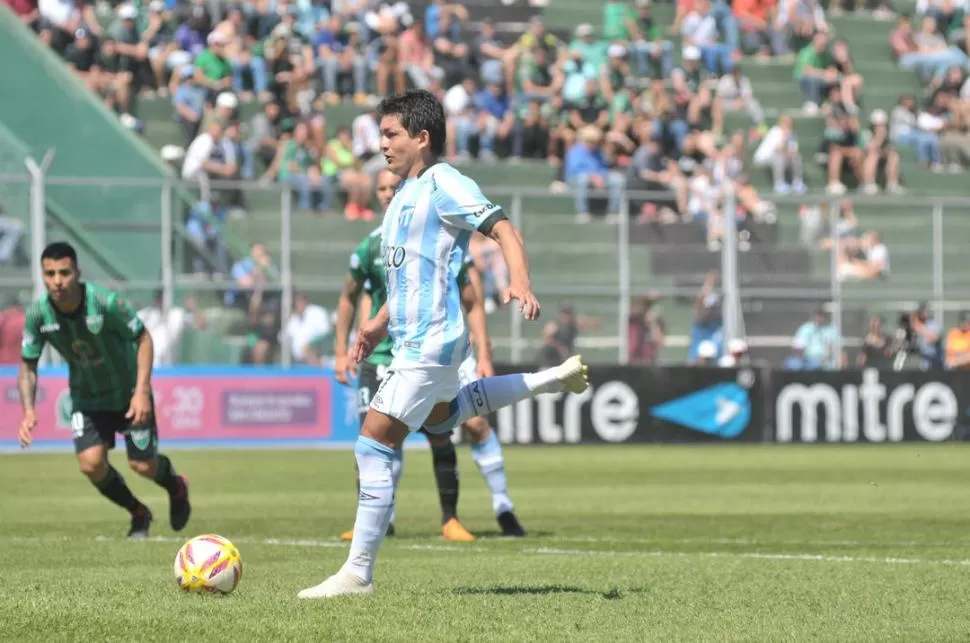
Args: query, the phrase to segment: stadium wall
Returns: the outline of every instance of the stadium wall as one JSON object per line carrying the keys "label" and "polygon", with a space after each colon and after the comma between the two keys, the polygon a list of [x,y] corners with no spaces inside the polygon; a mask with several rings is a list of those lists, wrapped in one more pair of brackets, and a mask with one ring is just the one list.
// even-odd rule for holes
{"label": "stadium wall", "polygon": [[[548,395],[499,411],[492,420],[503,444],[540,445],[642,443],[888,443],[908,441],[941,442],[966,438],[970,424],[970,372],[895,372],[891,371],[791,372],[765,368],[631,367],[591,367],[591,387],[581,395]],[[332,370],[303,367],[287,369],[240,367],[171,367],[156,370],[154,388],[161,440],[169,447],[279,447],[350,448],[356,439],[358,428],[355,389],[337,384]],[[71,446],[71,408],[65,369],[41,371],[38,387],[38,426],[35,432],[35,448],[43,450],[68,450]],[[21,415],[15,368],[0,367],[0,450],[18,450],[17,435]],[[408,440],[416,447],[427,446],[420,434]],[[521,371],[520,366],[497,369],[504,372]]]}

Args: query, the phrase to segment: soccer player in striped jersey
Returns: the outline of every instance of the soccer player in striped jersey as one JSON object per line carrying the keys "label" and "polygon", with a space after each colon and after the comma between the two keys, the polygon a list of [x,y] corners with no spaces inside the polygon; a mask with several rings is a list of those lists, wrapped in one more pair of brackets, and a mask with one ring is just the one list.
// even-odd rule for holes
{"label": "soccer player in striped jersey", "polygon": [[119,473],[109,464],[107,452],[115,446],[116,433],[124,434],[129,466],[136,473],[155,482],[169,493],[171,527],[178,532],[187,524],[191,510],[186,479],[176,474],[169,458],[158,453],[158,440],[151,388],[153,353],[152,338],[130,305],[113,292],[89,282],[81,282],[75,250],[68,243],[58,242],[47,246],[41,256],[43,281],[47,291],[26,313],[22,344],[22,359],[18,379],[23,415],[19,435],[21,447],[29,448],[37,421],[35,407],[38,374],[37,363],[46,344],[50,344],[68,361],[69,389],[72,405],[71,426],[76,454],[81,471],[104,496],[131,514],[130,539],[147,539],[152,519],[152,511],[134,496]]}
{"label": "soccer player in striped jersey", "polygon": [[373,566],[393,512],[395,487],[392,473],[394,454],[410,431],[423,429],[432,434],[446,433],[465,421],[544,393],[583,392],[588,388],[587,369],[578,355],[558,366],[536,373],[504,375],[477,380],[460,388],[457,370],[468,354],[469,346],[457,278],[471,233],[477,231],[497,241],[510,272],[510,286],[502,293],[505,303],[515,299],[526,320],[537,320],[541,307],[531,288],[527,256],[520,236],[498,207],[487,200],[473,181],[439,160],[445,145],[445,118],[442,104],[428,91],[418,90],[385,98],[379,107],[382,150],[390,170],[403,179],[386,212],[382,228],[382,255],[387,278],[388,300],[369,321],[361,326],[349,358],[360,363],[389,334],[394,360],[372,401],[355,448],[360,484],[358,508],[348,560],[336,574],[298,594],[302,599],[373,593]]}
{"label": "soccer player in striped jersey", "polygon": [[[379,227],[363,239],[352,254],[342,293],[338,301],[335,334],[335,373],[338,381],[347,385],[353,375],[357,375],[358,405],[362,426],[373,395],[386,375],[392,359],[390,339],[386,337],[360,366],[359,373],[346,357],[350,330],[359,303],[368,316],[375,314],[386,301],[386,275],[380,253],[381,237]],[[464,422],[465,435],[471,440],[472,455],[492,494],[493,509],[504,535],[522,537],[525,533],[515,514],[508,490],[501,445],[485,418],[477,417]],[[470,330],[477,348],[478,361],[472,354],[463,362],[459,371],[459,384],[464,386],[479,378],[492,375],[491,350],[484,309],[484,296],[480,275],[467,255],[458,276],[458,283]],[[442,535],[446,540],[469,541],[476,539],[458,520],[457,509],[459,490],[457,454],[450,433],[428,436],[431,447],[433,468],[442,512]],[[387,208],[401,179],[386,168],[377,177],[377,196],[383,211]],[[396,488],[403,471],[403,450],[397,449],[392,464],[392,476]],[[394,535],[394,519],[393,514],[386,534]],[[341,535],[342,540],[352,540],[353,530]]]}

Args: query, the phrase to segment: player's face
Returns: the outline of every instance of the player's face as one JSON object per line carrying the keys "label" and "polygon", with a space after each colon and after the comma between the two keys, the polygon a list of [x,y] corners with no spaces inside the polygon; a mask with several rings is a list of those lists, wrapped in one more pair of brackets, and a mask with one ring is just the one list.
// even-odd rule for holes
{"label": "player's face", "polygon": [[378,199],[382,210],[386,211],[394,195],[395,191],[401,180],[397,175],[389,171],[382,171],[378,177],[376,190]]}
{"label": "player's face", "polygon": [[407,178],[416,162],[420,158],[421,150],[427,146],[428,133],[423,131],[413,138],[402,125],[400,119],[397,115],[385,115],[381,120],[380,126],[381,136],[381,149],[387,162],[389,170],[399,177]]}
{"label": "player's face", "polygon": [[44,259],[42,263],[43,280],[50,297],[55,301],[62,302],[70,299],[77,289],[79,273],[73,261],[69,258],[61,259]]}

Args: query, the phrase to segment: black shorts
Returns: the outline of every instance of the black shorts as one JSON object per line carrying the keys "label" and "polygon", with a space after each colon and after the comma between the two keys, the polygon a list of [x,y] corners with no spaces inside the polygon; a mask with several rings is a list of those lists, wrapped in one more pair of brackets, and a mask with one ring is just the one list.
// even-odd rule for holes
{"label": "black shorts", "polygon": [[[360,365],[358,372],[357,397],[360,426],[362,427],[374,396],[388,374],[388,367],[382,365],[378,366],[365,362]],[[452,432],[434,434],[438,437],[450,436]],[[430,434],[423,428],[418,431],[430,437]]]}
{"label": "black shorts", "polygon": [[153,413],[145,424],[136,427],[131,425],[130,420],[125,417],[126,411],[75,411],[71,417],[71,423],[75,452],[79,453],[97,445],[103,445],[107,451],[113,449],[116,443],[116,434],[120,433],[124,436],[128,460],[145,461],[154,459],[158,451],[158,440],[156,420]]}

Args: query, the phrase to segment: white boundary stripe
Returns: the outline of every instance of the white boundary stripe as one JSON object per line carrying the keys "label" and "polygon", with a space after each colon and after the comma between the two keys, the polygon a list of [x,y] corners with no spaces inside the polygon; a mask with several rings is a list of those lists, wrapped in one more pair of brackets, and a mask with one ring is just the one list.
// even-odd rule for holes
{"label": "white boundary stripe", "polygon": [[593,550],[544,548],[522,550],[526,553],[545,555],[580,556],[652,557],[691,557],[714,558],[732,558],[785,561],[825,562],[840,563],[868,563],[900,565],[917,565],[921,564],[951,566],[970,566],[970,560],[904,558],[896,557],[844,556],[805,554],[768,553],[758,552],[708,552],[630,551],[625,552]]}
{"label": "white boundary stripe", "polygon": [[[658,558],[663,557],[745,559],[791,562],[856,563],[895,565],[930,565],[970,567],[970,559],[936,559],[904,557],[848,556],[801,553],[741,552],[680,552],[663,550],[643,551],[620,551],[552,548],[546,547],[515,549],[490,549],[480,546],[443,545],[408,543],[393,543],[390,548],[408,550],[461,553],[480,553],[484,552],[585,557],[629,557]],[[241,537],[232,540],[237,544],[272,546],[342,549],[349,547],[349,543],[332,540],[294,539],[262,539]],[[128,539],[99,536],[90,538],[63,536],[0,536],[0,542],[42,543],[47,542],[105,542],[129,542]],[[187,539],[170,536],[157,536],[140,542],[157,543],[183,543]]]}

